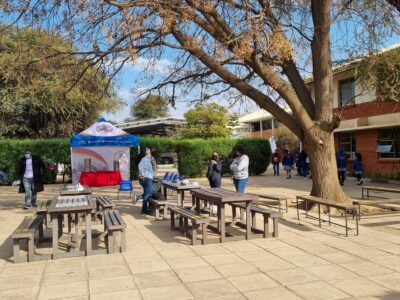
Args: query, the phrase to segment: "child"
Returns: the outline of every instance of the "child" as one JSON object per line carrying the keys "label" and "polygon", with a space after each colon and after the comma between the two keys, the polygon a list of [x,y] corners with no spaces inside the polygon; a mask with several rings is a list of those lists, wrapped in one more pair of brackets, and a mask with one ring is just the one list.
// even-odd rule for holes
{"label": "child", "polygon": [[354,169],[358,182],[358,183],[356,184],[361,185],[363,184],[362,173],[363,171],[362,156],[360,153],[356,153],[356,158],[354,161]]}
{"label": "child", "polygon": [[285,150],[285,156],[284,154],[283,160],[284,170],[286,171],[287,175],[287,179],[290,179],[291,177],[291,170],[293,166],[294,160],[294,158],[292,154],[287,150]]}

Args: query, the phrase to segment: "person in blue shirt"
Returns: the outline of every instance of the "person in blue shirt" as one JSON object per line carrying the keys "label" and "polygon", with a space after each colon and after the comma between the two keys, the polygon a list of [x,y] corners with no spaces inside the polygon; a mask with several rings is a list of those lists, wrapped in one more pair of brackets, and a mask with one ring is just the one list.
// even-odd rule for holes
{"label": "person in blue shirt", "polygon": [[355,174],[357,178],[358,182],[357,184],[362,186],[363,182],[362,176],[363,170],[362,156],[360,153],[356,153],[356,157],[354,161],[354,168]]}
{"label": "person in blue shirt", "polygon": [[340,185],[344,185],[346,170],[347,172],[347,158],[345,153],[343,149],[339,149],[336,157],[337,163],[338,174]]}
{"label": "person in blue shirt", "polygon": [[153,186],[152,182],[154,175],[154,170],[153,168],[151,152],[149,148],[145,148],[145,155],[141,160],[138,167],[139,171],[139,182],[140,184],[143,188],[143,198],[141,214],[149,214],[148,207],[148,202],[153,192]]}
{"label": "person in blue shirt", "polygon": [[294,158],[292,154],[287,150],[285,150],[285,153],[283,157],[282,163],[286,172],[287,176],[286,178],[289,179],[291,178],[291,172],[294,162]]}

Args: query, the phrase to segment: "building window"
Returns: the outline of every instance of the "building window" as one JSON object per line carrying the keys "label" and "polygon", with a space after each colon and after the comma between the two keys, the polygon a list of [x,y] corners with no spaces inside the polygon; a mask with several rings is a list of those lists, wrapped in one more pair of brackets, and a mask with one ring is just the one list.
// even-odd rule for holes
{"label": "building window", "polygon": [[339,106],[343,106],[348,105],[355,104],[355,80],[356,79],[352,78],[351,79],[343,80],[339,81]]}
{"label": "building window", "polygon": [[400,127],[396,127],[394,128],[378,130],[378,146],[377,150],[379,158],[400,158]]}
{"label": "building window", "polygon": [[255,132],[259,132],[260,130],[260,122],[254,122],[256,123],[252,123],[253,131]]}
{"label": "building window", "polygon": [[351,157],[353,156],[353,154],[351,154],[356,152],[356,147],[355,134],[352,132],[348,132],[350,133],[343,133],[339,134],[339,148],[344,150],[347,155]]}

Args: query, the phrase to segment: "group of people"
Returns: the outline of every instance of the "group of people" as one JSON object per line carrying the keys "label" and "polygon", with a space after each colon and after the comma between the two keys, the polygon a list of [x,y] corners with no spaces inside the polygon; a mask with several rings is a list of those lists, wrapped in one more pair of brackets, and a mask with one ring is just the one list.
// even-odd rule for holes
{"label": "group of people", "polygon": [[[344,186],[345,177],[346,179],[347,165],[347,157],[345,152],[343,149],[339,149],[336,156],[337,166],[338,170],[338,174],[340,185]],[[357,184],[362,186],[363,182],[362,175],[363,171],[362,154],[357,152],[353,161],[354,171],[355,174],[357,179]]]}
{"label": "group of people", "polygon": [[280,153],[276,148],[272,155],[271,160],[273,167],[274,175],[279,177],[280,162],[283,166],[286,173],[287,179],[292,179],[292,172],[293,166],[296,165],[297,173],[298,176],[302,176],[305,179],[307,179],[310,173],[309,163],[309,159],[307,154],[303,151],[297,153],[295,157],[289,150],[285,150],[282,158]]}

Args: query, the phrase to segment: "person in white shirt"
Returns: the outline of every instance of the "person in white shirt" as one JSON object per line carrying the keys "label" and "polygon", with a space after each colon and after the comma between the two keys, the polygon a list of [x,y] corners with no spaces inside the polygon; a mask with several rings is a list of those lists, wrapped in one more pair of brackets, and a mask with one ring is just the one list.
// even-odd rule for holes
{"label": "person in white shirt", "polygon": [[248,173],[249,161],[249,157],[245,154],[245,150],[242,146],[238,146],[235,151],[237,156],[233,161],[230,167],[230,168],[233,173],[233,179],[236,191],[239,192],[244,192],[248,181],[249,171]]}
{"label": "person in white shirt", "polygon": [[138,166],[139,172],[139,182],[140,184],[143,188],[143,198],[141,214],[149,214],[148,207],[148,202],[153,192],[153,185],[152,183],[154,175],[154,171],[152,162],[152,158],[151,153],[149,148],[146,148],[145,155],[141,160]]}
{"label": "person in white shirt", "polygon": [[19,172],[18,172],[21,185],[20,183],[19,193],[25,193],[25,202],[24,209],[28,209],[31,207],[36,207],[37,193],[44,190],[44,182],[45,166],[43,162],[40,158],[36,156],[32,156],[30,149],[26,149],[24,157],[22,157],[20,161]]}

